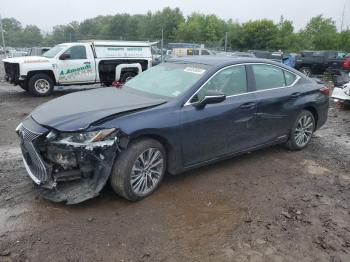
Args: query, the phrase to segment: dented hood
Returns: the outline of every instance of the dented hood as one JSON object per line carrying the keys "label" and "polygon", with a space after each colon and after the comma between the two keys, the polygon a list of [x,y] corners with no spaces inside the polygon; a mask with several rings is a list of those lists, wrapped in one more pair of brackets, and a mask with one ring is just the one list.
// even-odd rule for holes
{"label": "dented hood", "polygon": [[156,106],[164,103],[167,100],[156,97],[146,96],[135,91],[126,89],[108,88],[101,88],[92,90],[74,93],[66,95],[50,101],[36,108],[31,115],[36,122],[44,126],[53,128],[60,131],[75,131],[87,128],[93,123],[109,116],[145,108]]}

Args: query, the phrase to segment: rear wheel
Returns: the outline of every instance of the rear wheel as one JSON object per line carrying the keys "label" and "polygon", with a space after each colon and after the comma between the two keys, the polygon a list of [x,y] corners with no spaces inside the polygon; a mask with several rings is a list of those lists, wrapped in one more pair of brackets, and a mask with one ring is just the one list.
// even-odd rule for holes
{"label": "rear wheel", "polygon": [[289,139],[286,144],[289,149],[294,150],[301,150],[305,148],[309,143],[311,140],[316,125],[314,116],[313,115],[310,111],[304,110],[299,114],[292,128]]}
{"label": "rear wheel", "polygon": [[300,73],[301,72],[305,75],[309,77],[313,76],[312,75],[312,72],[310,68],[308,67],[303,67],[300,69]]}
{"label": "rear wheel", "polygon": [[123,84],[130,80],[137,75],[135,72],[127,72],[123,73],[123,74],[120,79],[120,82],[124,83]]}
{"label": "rear wheel", "polygon": [[151,139],[143,139],[131,143],[126,150],[120,153],[114,165],[114,168],[111,177],[111,186],[117,194],[131,201],[137,201],[147,197],[157,189],[163,179],[166,168],[166,153],[163,146],[158,141]]}
{"label": "rear wheel", "polygon": [[28,90],[32,95],[37,96],[48,96],[53,92],[54,84],[53,80],[48,75],[44,74],[34,74],[30,79],[28,83]]}

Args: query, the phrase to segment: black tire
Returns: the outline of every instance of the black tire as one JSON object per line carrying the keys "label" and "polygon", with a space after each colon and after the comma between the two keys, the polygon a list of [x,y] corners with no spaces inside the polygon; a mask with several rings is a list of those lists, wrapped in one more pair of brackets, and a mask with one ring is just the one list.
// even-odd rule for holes
{"label": "black tire", "polygon": [[303,73],[305,75],[309,77],[313,76],[312,75],[312,70],[308,67],[301,67],[299,71]]}
{"label": "black tire", "polygon": [[[166,152],[162,144],[157,141],[153,139],[141,139],[135,141],[130,144],[126,150],[119,153],[115,162],[111,176],[110,181],[112,187],[117,194],[131,201],[138,201],[143,199],[147,197],[153,193],[159,186],[164,176],[166,169]],[[139,194],[134,191],[132,185],[132,170],[134,166],[138,160],[140,155],[150,149],[155,149],[160,153],[163,160],[163,165],[162,170],[157,182],[153,188],[148,192],[144,194]]]}
{"label": "black tire", "polygon": [[[289,149],[294,151],[298,151],[304,149],[310,143],[312,136],[312,135],[315,130],[316,124],[314,115],[309,111],[307,110],[302,110],[301,112],[296,119],[294,124],[293,125],[290,133],[289,138],[285,145]],[[308,140],[304,143],[300,144],[297,139],[297,134],[301,133],[296,129],[298,128],[299,130],[299,125],[303,118],[309,119],[312,123],[312,127],[308,130],[309,133],[303,132],[309,136]]]}
{"label": "black tire", "polygon": [[[54,87],[54,82],[51,78],[51,77],[45,74],[35,74],[29,79],[28,84],[28,90],[30,93],[31,94],[35,96],[39,96],[43,97],[44,96],[48,96],[52,94]],[[43,83],[43,87],[41,88],[40,89],[41,83]]]}
{"label": "black tire", "polygon": [[125,83],[137,75],[135,72],[127,72],[123,73],[120,79],[120,82],[124,84]]}
{"label": "black tire", "polygon": [[26,82],[22,82],[20,83],[19,84],[19,85],[23,90],[28,91],[28,84]]}

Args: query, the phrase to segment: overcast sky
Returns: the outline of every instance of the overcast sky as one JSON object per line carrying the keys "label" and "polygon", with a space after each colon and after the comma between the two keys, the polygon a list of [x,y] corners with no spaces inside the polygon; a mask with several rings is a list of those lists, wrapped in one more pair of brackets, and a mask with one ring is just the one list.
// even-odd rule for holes
{"label": "overcast sky", "polygon": [[224,19],[233,19],[242,22],[258,19],[266,18],[278,21],[281,15],[288,19],[293,20],[294,24],[297,29],[304,26],[311,17],[322,14],[326,17],[331,17],[337,22],[337,26],[340,27],[341,15],[345,3],[346,5],[346,14],[345,25],[350,25],[350,0],[202,0],[198,1],[182,0],[128,0],[126,1],[116,0],[10,0],[0,0],[0,12],[3,17],[13,17],[20,21],[23,25],[32,24],[36,25],[44,31],[50,31],[54,25],[65,24],[75,20],[80,21],[100,15],[114,14],[119,13],[144,14],[149,10],[154,11],[159,10],[167,6],[174,7],[178,7],[183,11],[184,15],[188,15],[194,12],[209,14],[213,13]]}

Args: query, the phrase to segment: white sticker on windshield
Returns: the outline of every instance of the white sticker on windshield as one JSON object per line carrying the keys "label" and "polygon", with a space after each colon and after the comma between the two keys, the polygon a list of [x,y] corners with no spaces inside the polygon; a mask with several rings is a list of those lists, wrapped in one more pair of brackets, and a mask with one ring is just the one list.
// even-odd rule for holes
{"label": "white sticker on windshield", "polygon": [[183,70],[186,72],[197,74],[201,74],[200,75],[204,73],[206,70],[199,68],[187,67]]}
{"label": "white sticker on windshield", "polygon": [[181,92],[176,90],[175,93],[174,91],[172,95],[175,97],[176,97],[181,94]]}

